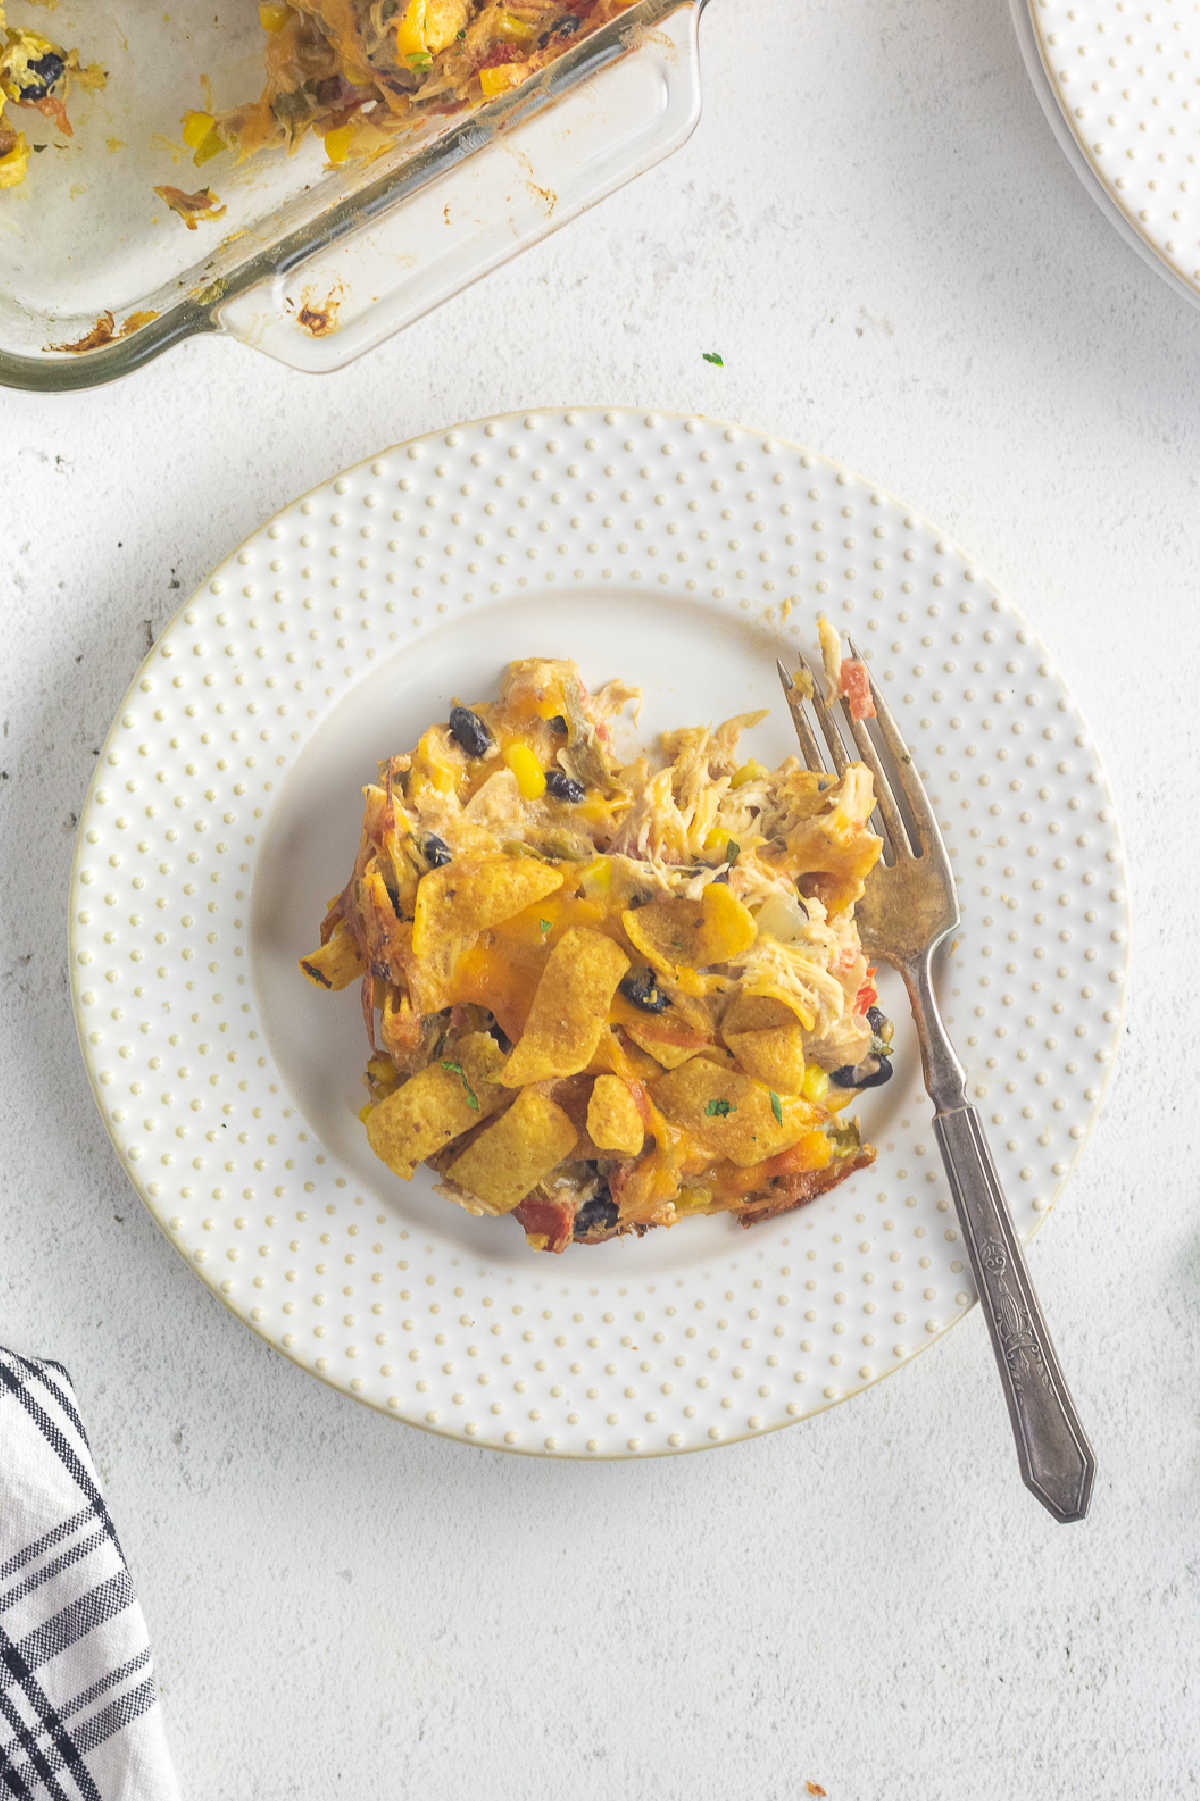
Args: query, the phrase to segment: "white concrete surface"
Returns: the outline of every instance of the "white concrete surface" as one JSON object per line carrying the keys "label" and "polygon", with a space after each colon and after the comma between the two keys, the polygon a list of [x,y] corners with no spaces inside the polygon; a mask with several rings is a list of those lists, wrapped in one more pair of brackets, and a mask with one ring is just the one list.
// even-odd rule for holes
{"label": "white concrete surface", "polygon": [[[305,379],[219,340],[193,343],[118,386],[64,399],[0,396],[5,644],[0,685],[0,1157],[3,1175],[0,1335],[71,1367],[152,1631],[182,1786],[202,1801],[418,1797],[423,1801],[792,1800],[811,1778],[835,1801],[1172,1797],[1198,1793],[1197,1560],[1194,954],[1200,740],[1189,710],[1200,660],[1200,321],[1118,242],[1061,159],[1028,86],[1002,0],[713,0],[704,30],[708,102],[700,131],[680,156],[341,376]],[[425,1437],[353,1406],[266,1350],[191,1276],[129,1190],[89,1098],[67,1005],[64,904],[73,822],[101,738],[147,639],[212,563],[281,502],[389,440],[499,408],[614,399],[721,413],[801,439],[864,470],[945,526],[1032,616],[1071,677],[1106,758],[1126,828],[1137,920],[1127,1040],[1103,1120],[1031,1261],[1101,1463],[1091,1520],[1059,1529],[1021,1489],[979,1315],[889,1383],[771,1439],[678,1461],[585,1468],[508,1459]]]}

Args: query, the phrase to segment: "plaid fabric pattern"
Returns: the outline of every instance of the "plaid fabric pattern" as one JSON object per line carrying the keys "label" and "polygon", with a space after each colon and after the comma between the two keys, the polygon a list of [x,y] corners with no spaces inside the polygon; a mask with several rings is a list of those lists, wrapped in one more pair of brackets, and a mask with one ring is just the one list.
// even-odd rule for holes
{"label": "plaid fabric pattern", "polygon": [[178,1801],[141,1609],[97,1478],[69,1375],[55,1362],[29,1359],[0,1347],[0,1801]]}

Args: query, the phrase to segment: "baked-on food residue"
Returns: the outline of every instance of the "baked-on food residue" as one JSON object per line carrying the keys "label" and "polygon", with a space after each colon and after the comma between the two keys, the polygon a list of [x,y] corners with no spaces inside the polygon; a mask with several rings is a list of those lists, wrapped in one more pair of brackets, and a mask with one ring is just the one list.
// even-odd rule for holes
{"label": "baked-on food residue", "polygon": [[5,117],[5,106],[35,110],[50,119],[67,138],[73,135],[65,104],[65,96],[71,75],[79,70],[76,50],[67,50],[37,32],[23,28],[6,27],[3,0],[0,0],[0,189],[18,186],[27,174],[30,148],[24,134]]}
{"label": "baked-on food residue", "polygon": [[113,313],[107,310],[100,314],[92,327],[78,339],[71,342],[46,345],[47,350],[61,353],[84,354],[131,335],[143,326],[152,322],[160,316],[154,310],[141,310],[130,313],[118,329]]}
{"label": "baked-on food residue", "polygon": [[291,147],[308,132],[320,134],[330,163],[369,156],[387,146],[399,131],[426,115],[455,113],[512,90],[553,61],[586,34],[624,13],[634,0],[262,0],[258,13],[266,35],[266,81],[259,98],[224,112],[190,111],[183,120],[183,134],[198,167],[228,148],[244,155],[274,144]]}
{"label": "baked-on food residue", "polygon": [[444,1195],[476,1214],[514,1214],[532,1248],[554,1250],[724,1211],[749,1224],[805,1203],[875,1158],[843,1111],[855,1091],[889,1077],[891,1038],[858,937],[853,911],[880,850],[867,824],[874,804],[870,771],[854,763],[838,778],[810,773],[792,756],[773,771],[738,751],[739,737],[762,713],[664,734],[655,751],[623,764],[613,747],[612,724],[638,693],[619,680],[588,693],[573,662],[530,659],[509,664],[495,703],[454,707],[406,754],[390,757],[368,787],[355,867],[325,915],[320,946],[299,965],[308,980],[328,990],[358,982],[371,1051],[362,1117],[371,1149],[401,1179],[429,1164]]}
{"label": "baked-on food residue", "polygon": [[[303,290],[296,318],[300,327],[312,337],[328,336],[337,329],[339,312],[346,295],[346,289],[340,281],[335,281],[326,294],[318,296],[310,286]],[[289,310],[296,304],[288,298],[285,303]]]}

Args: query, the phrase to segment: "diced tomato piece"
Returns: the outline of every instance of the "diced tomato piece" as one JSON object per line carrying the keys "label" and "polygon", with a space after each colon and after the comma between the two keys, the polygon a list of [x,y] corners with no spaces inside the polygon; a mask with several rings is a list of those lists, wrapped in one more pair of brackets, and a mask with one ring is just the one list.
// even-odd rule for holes
{"label": "diced tomato piece", "polygon": [[72,137],[73,133],[63,100],[58,96],[47,94],[39,100],[28,103],[36,110],[54,122],[65,136]]}
{"label": "diced tomato piece", "polygon": [[523,59],[520,47],[507,43],[501,42],[492,45],[479,59],[475,66],[479,69],[498,67]]}
{"label": "diced tomato piece", "polygon": [[841,664],[839,693],[848,700],[851,717],[856,722],[876,717],[875,709],[871,693],[869,676],[865,664],[859,659],[845,659]]}
{"label": "diced tomato piece", "polygon": [[561,1194],[552,1198],[532,1195],[525,1198],[515,1210],[515,1217],[528,1234],[543,1236],[547,1239],[546,1250],[560,1254],[572,1241],[577,1202],[573,1196]]}
{"label": "diced tomato piece", "polygon": [[857,993],[852,1011],[858,1014],[865,1015],[868,1009],[877,1003],[878,995],[874,980],[876,972],[874,968],[869,968],[866,979]]}

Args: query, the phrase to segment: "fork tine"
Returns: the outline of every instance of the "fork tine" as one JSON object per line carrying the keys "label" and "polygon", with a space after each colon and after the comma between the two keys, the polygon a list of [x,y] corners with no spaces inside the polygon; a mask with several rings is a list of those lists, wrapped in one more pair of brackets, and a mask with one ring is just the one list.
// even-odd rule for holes
{"label": "fork tine", "polygon": [[896,857],[911,857],[913,848],[901,813],[894,798],[888,778],[877,752],[863,723],[854,719],[847,703],[843,701],[843,711],[861,760],[873,774],[876,806],[885,829],[882,834]]}
{"label": "fork tine", "polygon": [[826,767],[814,735],[803,710],[802,697],[782,662],[777,658],[777,669],[804,759],[809,770],[818,773],[823,773]]}
{"label": "fork tine", "polygon": [[[935,850],[945,859],[946,855],[941,833],[911,755],[892,715],[876,684],[869,666],[864,664],[867,670],[879,734],[894,764],[897,783],[907,806],[918,848],[925,854]],[[852,642],[848,640],[851,655],[862,662]]]}
{"label": "fork tine", "polygon": [[811,701],[830,751],[837,772],[840,776],[845,770],[850,760],[840,733],[823,697],[824,671],[818,672],[807,660],[805,665],[808,670],[812,684]]}

